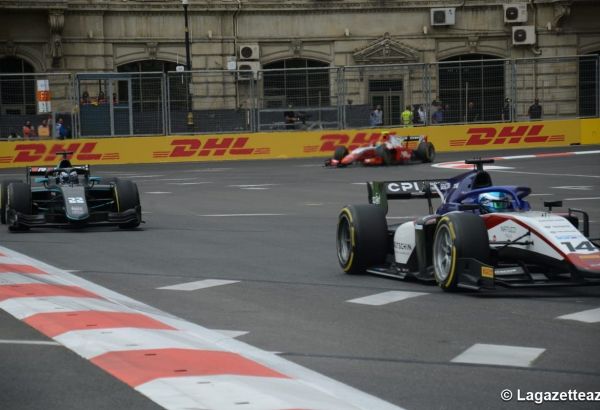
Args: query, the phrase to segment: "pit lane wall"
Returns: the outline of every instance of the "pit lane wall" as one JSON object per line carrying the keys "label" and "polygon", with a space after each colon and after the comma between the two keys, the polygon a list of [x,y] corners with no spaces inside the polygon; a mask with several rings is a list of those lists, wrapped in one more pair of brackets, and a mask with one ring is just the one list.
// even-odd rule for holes
{"label": "pit lane wall", "polygon": [[[344,145],[351,149],[376,142],[380,139],[382,129],[359,129],[355,130],[322,130],[306,132],[300,131],[236,134],[154,137],[105,138],[43,141],[37,140],[0,142],[0,168],[7,168],[55,164],[58,160],[56,151],[73,151],[72,163],[103,164],[117,164],[262,159],[315,157],[331,157],[337,146]],[[575,144],[600,144],[600,119],[585,120],[566,120],[492,124],[450,125],[421,127],[389,128],[400,135],[428,135],[438,152],[459,151],[480,151],[501,149],[567,146]]]}

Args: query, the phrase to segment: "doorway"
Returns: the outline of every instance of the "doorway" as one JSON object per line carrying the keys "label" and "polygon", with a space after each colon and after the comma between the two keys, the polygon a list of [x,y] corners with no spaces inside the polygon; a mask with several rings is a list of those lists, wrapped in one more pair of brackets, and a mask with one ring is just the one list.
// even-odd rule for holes
{"label": "doorway", "polygon": [[385,126],[401,124],[401,113],[403,110],[403,85],[401,79],[392,79],[388,80],[369,80],[369,100],[372,108],[378,105],[382,106],[383,118],[383,125]]}

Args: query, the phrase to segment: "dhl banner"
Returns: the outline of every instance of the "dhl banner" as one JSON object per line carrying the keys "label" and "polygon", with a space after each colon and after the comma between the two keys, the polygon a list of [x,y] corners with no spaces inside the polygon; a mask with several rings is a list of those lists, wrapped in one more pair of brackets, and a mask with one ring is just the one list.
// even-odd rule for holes
{"label": "dhl banner", "polygon": [[[58,161],[57,151],[73,151],[73,163],[104,164],[114,164],[235,160],[316,157],[330,157],[337,146],[343,145],[351,149],[380,141],[382,129],[363,129],[358,130],[323,130],[307,132],[297,131],[261,133],[188,136],[108,138],[41,141],[37,140],[23,140],[0,142],[0,168],[47,165],[51,165]],[[518,123],[431,126],[388,129],[400,135],[427,135],[438,152],[494,150],[499,149],[562,146],[582,143],[581,128],[597,135],[584,139],[590,143],[599,142],[599,120],[583,126],[581,120],[545,121]]]}
{"label": "dhl banner", "polygon": [[581,121],[581,144],[600,144],[600,119],[585,119]]}

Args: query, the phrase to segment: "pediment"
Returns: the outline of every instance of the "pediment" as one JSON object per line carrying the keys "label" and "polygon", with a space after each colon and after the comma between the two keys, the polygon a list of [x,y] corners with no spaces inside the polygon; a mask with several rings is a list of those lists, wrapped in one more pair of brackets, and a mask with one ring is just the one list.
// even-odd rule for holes
{"label": "pediment", "polygon": [[405,63],[416,62],[418,59],[418,51],[404,44],[392,39],[388,32],[382,37],[362,48],[356,49],[353,54],[355,62],[359,64],[378,64]]}

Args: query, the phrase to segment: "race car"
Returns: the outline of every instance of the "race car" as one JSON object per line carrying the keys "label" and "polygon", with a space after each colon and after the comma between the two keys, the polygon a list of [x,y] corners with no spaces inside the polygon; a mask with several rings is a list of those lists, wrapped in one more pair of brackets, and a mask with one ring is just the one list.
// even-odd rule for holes
{"label": "race car", "polygon": [[91,176],[89,165],[73,166],[68,159],[73,152],[64,151],[56,153],[63,158],[56,167],[27,167],[26,181],[7,180],[0,183],[0,215],[2,224],[7,224],[9,231],[22,231],[34,227],[80,227],[94,225],[115,225],[121,228],[136,228],[142,221],[142,213],[137,185],[131,181],[112,178],[103,184],[100,177]]}
{"label": "race car", "polygon": [[359,147],[349,152],[348,148],[344,146],[339,146],[335,148],[333,158],[326,160],[325,166],[342,167],[355,163],[361,163],[365,165],[388,165],[401,164],[413,160],[418,160],[426,163],[431,162],[435,159],[435,149],[433,144],[424,135],[414,136],[400,136],[384,131],[380,142],[369,146]]}
{"label": "race car", "polygon": [[[352,205],[344,207],[339,214],[336,239],[338,261],[343,271],[349,274],[371,273],[403,279],[410,278],[426,281],[435,281],[443,290],[450,291],[460,288],[475,290],[493,288],[497,285],[513,287],[564,285],[600,285],[600,262],[599,239],[589,238],[589,218],[587,212],[577,209],[570,209],[565,213],[556,213],[551,209],[563,206],[561,201],[544,202],[545,211],[533,211],[525,199],[532,189],[521,186],[493,186],[490,175],[483,169],[483,164],[493,162],[491,158],[464,161],[474,165],[474,169],[447,180],[433,180],[374,182],[367,183],[369,204]],[[421,198],[427,201],[429,208],[428,214],[400,224],[389,224],[386,218],[389,200]],[[432,201],[437,197],[442,202],[434,213]]]}

